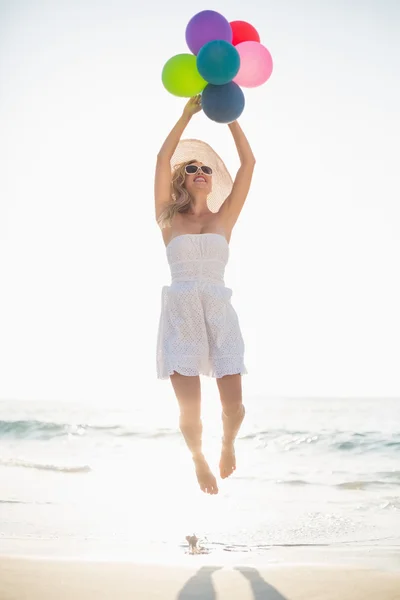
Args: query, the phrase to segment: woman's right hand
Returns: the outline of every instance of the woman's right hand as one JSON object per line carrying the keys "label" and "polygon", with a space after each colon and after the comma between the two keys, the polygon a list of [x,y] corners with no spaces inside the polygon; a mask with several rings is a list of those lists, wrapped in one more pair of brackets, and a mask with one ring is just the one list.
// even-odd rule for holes
{"label": "woman's right hand", "polygon": [[191,117],[202,109],[201,102],[201,95],[199,94],[189,99],[183,110],[183,114],[191,118]]}

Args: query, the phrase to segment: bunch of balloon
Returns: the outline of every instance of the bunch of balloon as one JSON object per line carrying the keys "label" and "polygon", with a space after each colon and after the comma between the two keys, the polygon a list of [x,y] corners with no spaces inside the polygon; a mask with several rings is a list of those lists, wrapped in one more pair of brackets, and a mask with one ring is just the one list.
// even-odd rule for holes
{"label": "bunch of balloon", "polygon": [[245,104],[245,98],[241,87],[254,88],[266,82],[272,74],[273,64],[270,52],[260,41],[260,37],[256,29],[245,21],[228,22],[224,16],[215,11],[205,10],[195,15],[189,22],[186,29],[186,42],[192,53],[178,54],[167,61],[162,72],[162,81],[165,88],[175,96],[190,97],[202,93],[202,108],[207,117],[219,123],[231,123],[242,114]]}

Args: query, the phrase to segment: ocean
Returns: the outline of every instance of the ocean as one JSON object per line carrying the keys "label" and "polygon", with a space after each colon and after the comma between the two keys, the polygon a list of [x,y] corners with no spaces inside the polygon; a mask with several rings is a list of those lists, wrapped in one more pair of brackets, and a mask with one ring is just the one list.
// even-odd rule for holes
{"label": "ocean", "polygon": [[[217,496],[207,496],[198,489],[190,457],[177,426],[177,406],[170,400],[134,400],[131,406],[87,406],[72,404],[8,401],[0,401],[0,552],[39,552],[88,555],[115,552],[120,556],[149,552],[167,556],[186,552],[185,535],[196,533],[205,552],[264,555],[275,547],[389,547],[400,551],[400,399],[279,399],[251,397],[245,399],[248,414],[236,443],[237,471],[228,480],[218,480],[220,491]],[[220,408],[214,401],[205,403],[204,428],[204,451],[212,467],[219,464]]]}

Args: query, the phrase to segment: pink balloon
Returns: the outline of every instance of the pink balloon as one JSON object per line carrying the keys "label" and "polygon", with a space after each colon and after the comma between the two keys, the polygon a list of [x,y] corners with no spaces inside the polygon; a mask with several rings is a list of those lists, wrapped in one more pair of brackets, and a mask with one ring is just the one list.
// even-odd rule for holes
{"label": "pink balloon", "polygon": [[235,46],[239,53],[241,62],[239,71],[233,81],[241,86],[251,88],[259,86],[266,82],[271,75],[273,68],[273,63],[271,55],[267,48],[258,42],[254,41],[245,41]]}

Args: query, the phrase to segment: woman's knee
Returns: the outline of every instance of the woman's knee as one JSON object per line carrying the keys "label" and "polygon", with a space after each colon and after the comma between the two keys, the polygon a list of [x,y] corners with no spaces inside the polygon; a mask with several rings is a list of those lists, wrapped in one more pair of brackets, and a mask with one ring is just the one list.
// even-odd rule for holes
{"label": "woman's knee", "polygon": [[188,403],[189,404],[180,404],[179,409],[180,407],[180,417],[179,415],[180,425],[185,424],[189,425],[194,424],[200,421],[201,417],[201,412],[200,405],[192,406]]}
{"label": "woman's knee", "polygon": [[231,416],[239,413],[242,409],[242,399],[241,397],[239,398],[235,398],[225,399],[225,400],[221,402],[223,411],[227,416]]}

